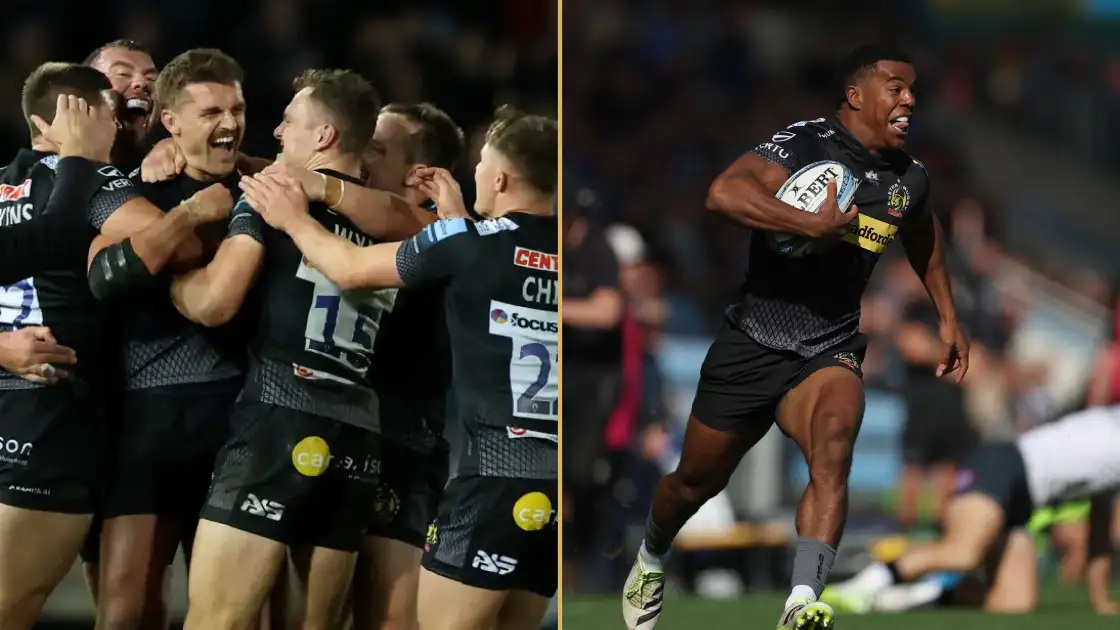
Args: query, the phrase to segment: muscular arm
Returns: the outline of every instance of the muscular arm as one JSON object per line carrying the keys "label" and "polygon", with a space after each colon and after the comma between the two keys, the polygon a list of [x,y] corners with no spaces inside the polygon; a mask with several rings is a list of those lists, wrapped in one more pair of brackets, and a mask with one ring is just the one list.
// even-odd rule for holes
{"label": "muscular arm", "polygon": [[928,212],[921,212],[900,231],[900,237],[907,257],[911,266],[921,280],[935,307],[942,325],[955,323],[957,318],[944,251],[944,235],[935,216]]}
{"label": "muscular arm", "polygon": [[1114,499],[1113,493],[1103,493],[1092,498],[1089,519],[1088,559],[1086,578],[1086,584],[1092,605],[1099,612],[1113,605],[1111,595],[1111,559],[1113,551],[1110,532]]}
{"label": "muscular arm", "polygon": [[100,232],[107,238],[100,242],[111,244],[129,239],[136,254],[151,274],[159,273],[182,249],[184,256],[191,250],[201,250],[201,244],[192,230],[200,224],[185,202],[165,213],[149,201],[141,197],[135,197],[114,211],[100,226]]}
{"label": "muscular arm", "polygon": [[755,153],[747,153],[739,158],[715,179],[709,190],[706,205],[709,210],[719,212],[751,229],[792,233],[814,238],[822,237],[823,231],[816,214],[800,211],[776,199],[774,195],[789,177],[789,172],[781,166],[767,161]]}
{"label": "muscular arm", "polygon": [[224,239],[211,262],[203,268],[193,270],[174,279],[171,285],[171,298],[178,311],[186,318],[207,327],[221,326],[233,318],[240,308],[260,269],[264,254],[263,228],[260,219],[243,200],[234,210]]}
{"label": "muscular arm", "polygon": [[332,208],[351,221],[364,233],[384,241],[399,241],[413,236],[423,228],[435,221],[437,217],[397,195],[381,190],[363,187],[328,176],[315,178],[315,189],[307,191],[309,198],[323,200],[326,192],[326,180],[332,180],[344,191],[339,202]]}

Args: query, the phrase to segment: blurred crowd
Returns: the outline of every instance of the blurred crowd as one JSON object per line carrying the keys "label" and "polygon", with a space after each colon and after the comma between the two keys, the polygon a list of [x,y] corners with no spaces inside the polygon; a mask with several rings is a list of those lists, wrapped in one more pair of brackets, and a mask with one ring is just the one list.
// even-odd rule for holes
{"label": "blurred crowd", "polygon": [[508,102],[535,113],[555,115],[557,77],[556,4],[548,0],[497,0],[469,4],[450,0],[383,0],[374,3],[337,0],[258,0],[242,2],[201,1],[179,6],[151,0],[108,0],[95,6],[70,0],[45,3],[16,0],[4,4],[11,17],[1,27],[5,63],[0,66],[0,87],[12,97],[0,105],[0,147],[7,156],[28,142],[17,95],[29,71],[47,60],[82,61],[91,50],[113,39],[131,38],[151,49],[158,66],[190,47],[217,47],[234,56],[245,68],[249,124],[242,149],[251,155],[270,156],[278,149],[272,134],[291,95],[291,79],[310,66],[355,68],[374,83],[384,101],[431,101],[449,113],[468,132],[476,156],[486,123],[497,106]]}
{"label": "blurred crowd", "polygon": [[[724,308],[733,300],[746,268],[748,233],[703,206],[712,179],[741,154],[789,123],[830,115],[834,106],[832,63],[855,44],[885,40],[912,50],[919,72],[918,107],[906,149],[925,163],[933,178],[931,204],[949,236],[957,305],[974,343],[969,376],[963,388],[936,382],[937,319],[924,290],[896,244],[881,260],[865,298],[862,328],[871,338],[864,370],[868,386],[897,393],[911,411],[899,445],[903,462],[897,520],[904,529],[918,523],[918,496],[931,491],[935,507],[954,489],[954,464],[981,439],[1003,439],[1085,403],[1084,396],[1056,397],[1047,385],[1057,365],[1022,358],[1009,347],[1031,306],[1032,292],[1016,289],[1024,274],[1052,278],[1060,296],[1076,296],[1096,317],[1113,306],[1109,284],[1100,275],[1069,267],[1033,268],[1031,255],[1007,250],[1001,233],[1006,209],[971,176],[951,131],[922,123],[923,104],[966,115],[995,115],[1095,156],[1117,151],[1097,122],[1112,120],[1120,87],[1120,60],[1089,55],[1086,48],[1046,49],[1047,38],[1013,37],[982,43],[937,44],[938,38],[920,30],[919,2],[875,3],[874,10],[858,10],[859,2],[799,2],[797,16],[773,1],[571,0],[565,3],[564,114],[565,216],[579,214],[565,234],[565,444],[578,423],[580,437],[579,486],[565,485],[566,494],[582,493],[566,517],[579,532],[565,533],[566,581],[592,591],[618,579],[612,560],[629,541],[612,519],[627,519],[641,531],[652,486],[672,456],[672,438],[685,419],[667,415],[657,354],[665,334],[711,338]],[[591,299],[595,291],[616,291],[625,306],[613,323],[621,332],[613,365],[582,354],[584,344],[569,345],[568,299]],[[615,368],[622,379],[608,386],[615,404],[587,405],[583,386],[573,394],[584,400],[571,403],[570,373],[591,360],[601,376]],[[607,323],[595,322],[601,338]],[[565,461],[565,480],[574,474]]]}

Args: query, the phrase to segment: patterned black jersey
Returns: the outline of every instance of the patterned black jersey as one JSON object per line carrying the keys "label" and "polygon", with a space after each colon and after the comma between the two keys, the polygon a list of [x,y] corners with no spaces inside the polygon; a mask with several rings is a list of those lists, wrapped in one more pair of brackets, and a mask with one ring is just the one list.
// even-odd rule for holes
{"label": "patterned black jersey", "polygon": [[[379,407],[376,394],[367,381],[382,315],[394,307],[397,289],[343,291],[308,263],[290,237],[280,231],[264,227],[265,255],[253,298],[261,302],[255,335],[250,346],[252,363],[242,398],[278,405],[327,417],[374,431],[379,431]],[[361,246],[373,244],[375,240],[362,232],[350,221],[319,202],[310,206],[310,215],[328,230]],[[358,180],[338,172],[321,171],[357,185],[364,185]]]}
{"label": "patterned black jersey", "polygon": [[835,246],[800,257],[787,257],[772,250],[763,231],[752,234],[748,275],[741,289],[741,300],[728,310],[728,317],[745,333],[764,346],[812,357],[858,334],[861,297],[879,257],[908,223],[928,212],[929,177],[923,165],[901,151],[884,152],[878,158],[866,150],[836,118],[822,118],[790,125],[753,149],[753,153],[786,169],[791,174],[811,163],[828,159],[843,163],[861,183],[853,200],[860,212],[850,226],[850,232]]}
{"label": "patterned black jersey", "polygon": [[[0,286],[0,329],[9,330],[30,326],[48,326],[60,344],[73,348],[80,358],[74,377],[77,382],[88,384],[99,382],[103,353],[102,309],[88,288],[87,271],[85,261],[76,256],[72,268],[42,273],[8,286]],[[38,220],[46,214],[67,210],[54,207],[50,202],[59,191],[54,186],[59,157],[55,154],[24,149],[19,152],[13,162],[0,172],[0,227]],[[114,212],[137,194],[132,182],[114,167],[107,165],[100,169],[105,182],[90,202],[87,211],[88,237],[79,244],[86,252],[99,229]],[[41,387],[0,369],[0,389],[25,389]]]}
{"label": "patterned black jersey", "polygon": [[[245,351],[244,339],[237,334],[239,318],[224,327],[206,328],[181,316],[171,301],[168,286],[170,278],[165,274],[163,281],[145,291],[135,292],[114,305],[114,318],[123,326],[119,333],[124,341],[124,362],[128,389],[135,390],[168,386],[217,382],[235,378],[242,374]],[[134,179],[137,191],[166,213],[214,182],[201,182],[182,173],[170,180],[150,184]],[[238,176],[234,174],[221,181],[235,197],[240,194],[237,185]],[[229,222],[204,226],[208,230],[226,230]]]}
{"label": "patterned black jersey", "polygon": [[424,454],[430,453],[443,442],[448,391],[451,385],[452,359],[444,306],[443,285],[399,289],[392,311],[384,315],[376,341],[374,359],[370,372],[370,382],[380,398],[382,436],[393,444]]}
{"label": "patterned black jersey", "polygon": [[452,436],[452,476],[475,474],[506,477],[555,478],[558,423],[559,318],[555,295],[559,267],[557,218],[514,213],[501,218],[473,223],[464,219],[442,220],[430,225],[398,248],[397,266],[406,287],[442,285],[452,352],[455,414]]}

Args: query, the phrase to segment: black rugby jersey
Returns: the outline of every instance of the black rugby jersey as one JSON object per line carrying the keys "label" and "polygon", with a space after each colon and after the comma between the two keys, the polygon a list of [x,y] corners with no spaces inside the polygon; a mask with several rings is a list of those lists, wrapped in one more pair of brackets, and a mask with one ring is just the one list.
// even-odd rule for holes
{"label": "black rugby jersey", "polygon": [[374,360],[370,370],[370,382],[381,401],[381,435],[393,443],[423,454],[430,453],[443,442],[443,433],[446,422],[446,401],[451,382],[451,352],[444,307],[443,285],[436,285],[399,289],[392,311],[384,314],[375,345]]}
{"label": "black rugby jersey", "polygon": [[[128,390],[137,390],[171,386],[219,382],[236,378],[242,374],[245,352],[244,340],[237,336],[240,319],[236,317],[228,325],[212,328],[204,327],[183,317],[174,306],[169,293],[169,274],[162,274],[163,281],[145,290],[126,296],[113,306],[114,318],[122,326],[118,334],[124,339],[124,362]],[[136,174],[134,182],[138,191],[161,210],[168,212],[196,193],[217,182],[198,181],[181,172],[176,178],[156,183],[143,183]],[[220,180],[235,197],[240,194],[237,184],[239,176],[235,173]],[[206,230],[223,231],[227,229],[228,221],[204,226]]]}
{"label": "black rugby jersey", "polygon": [[858,334],[861,298],[878,258],[910,220],[928,213],[929,177],[923,165],[902,151],[886,151],[876,158],[834,117],[795,123],[755,147],[752,152],[792,173],[807,165],[824,159],[841,162],[861,181],[853,202],[860,212],[850,225],[850,233],[832,247],[800,257],[789,257],[772,250],[763,231],[752,234],[747,276],[741,288],[739,302],[726,312],[734,324],[758,343],[771,348],[792,351],[806,358],[817,355]]}
{"label": "black rugby jersey", "polygon": [[[250,345],[251,365],[242,398],[286,407],[330,418],[374,431],[380,431],[377,395],[367,382],[382,315],[393,308],[397,289],[343,291],[308,263],[290,237],[282,232],[264,227],[265,256],[252,299],[260,302],[255,335]],[[311,203],[309,214],[329,231],[364,247],[377,241],[359,230],[350,220],[321,203]],[[362,181],[338,172],[319,170],[325,174],[362,186]]]}
{"label": "black rugby jersey", "polygon": [[[0,288],[0,329],[11,330],[29,326],[47,326],[60,344],[73,348],[80,359],[75,368],[74,381],[87,386],[100,382],[103,354],[102,309],[89,290],[85,260],[76,256],[72,268],[45,272]],[[59,157],[53,153],[22,149],[11,163],[0,172],[0,229],[27,221],[41,220],[45,213],[61,210],[49,207],[49,201],[55,193],[54,183]],[[90,202],[86,213],[89,225],[87,238],[78,243],[85,254],[102,225],[122,205],[136,196],[136,189],[128,179],[113,166],[106,165],[99,170],[106,180]],[[43,387],[0,369],[0,389],[27,389]]]}
{"label": "black rugby jersey", "polygon": [[559,317],[555,299],[559,269],[557,217],[544,217],[515,212],[501,218],[474,223],[465,219],[442,220],[430,225],[398,248],[397,267],[407,288],[437,283],[445,286],[444,299],[453,358],[453,381],[456,421],[452,433],[452,476],[475,474],[506,477],[555,478],[558,425]]}

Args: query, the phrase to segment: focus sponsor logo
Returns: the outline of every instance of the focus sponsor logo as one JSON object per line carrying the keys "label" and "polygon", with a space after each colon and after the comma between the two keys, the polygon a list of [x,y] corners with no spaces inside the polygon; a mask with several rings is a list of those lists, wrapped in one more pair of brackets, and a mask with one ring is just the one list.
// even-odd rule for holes
{"label": "focus sponsor logo", "polygon": [[551,254],[521,247],[516,247],[514,255],[514,264],[521,267],[545,271],[554,272],[559,272],[559,256],[556,254]]}
{"label": "focus sponsor logo", "polygon": [[503,325],[507,324],[511,325],[515,328],[541,332],[546,332],[555,333],[559,332],[559,324],[555,321],[550,321],[524,316],[517,312],[509,313],[502,309],[491,309],[490,318],[494,323]]}

